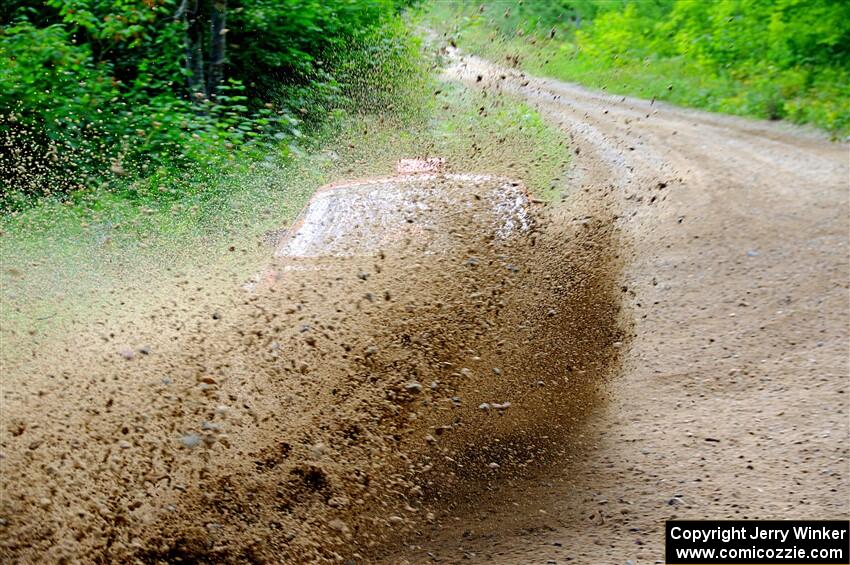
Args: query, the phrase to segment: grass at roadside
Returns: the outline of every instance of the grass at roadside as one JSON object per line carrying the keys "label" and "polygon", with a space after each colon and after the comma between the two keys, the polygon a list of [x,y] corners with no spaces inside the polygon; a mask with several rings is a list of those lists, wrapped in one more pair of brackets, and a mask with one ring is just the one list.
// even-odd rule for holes
{"label": "grass at roadside", "polygon": [[[407,128],[383,125],[378,117],[348,124],[339,137],[349,147],[345,160],[351,163],[346,172],[356,177],[390,173],[397,159],[410,156],[438,155],[448,158],[449,168],[456,171],[496,174],[521,179],[538,197],[550,199],[558,194],[560,176],[568,167],[568,151],[563,134],[543,121],[538,112],[514,98],[488,95],[448,81],[437,84],[429,104],[430,108],[421,119]],[[363,135],[368,137],[368,142],[364,143]]]}
{"label": "grass at roadside", "polygon": [[32,344],[98,320],[119,316],[122,310],[152,307],[165,297],[174,298],[175,274],[186,274],[190,279],[219,280],[233,288],[246,280],[268,257],[271,250],[263,235],[288,224],[319,185],[333,180],[391,173],[398,158],[410,156],[442,155],[455,170],[501,174],[524,180],[532,191],[545,198],[554,197],[569,156],[560,132],[544,123],[535,111],[514,99],[488,96],[455,83],[433,81],[420,101],[420,109],[403,117],[339,115],[299,149],[290,147],[246,164],[234,163],[230,170],[184,172],[185,182],[205,188],[179,198],[128,198],[124,195],[92,192],[84,199],[68,203],[50,201],[0,219],[0,257],[4,258],[0,281],[0,338],[4,343],[2,357],[26,351]]}
{"label": "grass at roadside", "polygon": [[[653,25],[665,25],[646,16],[634,15],[634,9],[618,13],[612,3],[606,16],[599,16],[605,27],[596,30],[593,22],[585,22],[579,31],[562,20],[550,25],[539,15],[525,21],[513,12],[521,12],[516,2],[491,0],[479,6],[461,2],[442,2],[433,4],[423,17],[430,27],[448,35],[465,51],[505,64],[517,66],[531,73],[576,82],[615,93],[656,99],[706,110],[765,119],[783,119],[798,123],[810,123],[828,131],[836,138],[850,134],[850,71],[838,63],[828,66],[780,68],[767,64],[763,70],[754,63],[743,61],[720,68],[694,54],[662,51],[663,40],[654,37]],[[747,40],[739,36],[736,41]]]}

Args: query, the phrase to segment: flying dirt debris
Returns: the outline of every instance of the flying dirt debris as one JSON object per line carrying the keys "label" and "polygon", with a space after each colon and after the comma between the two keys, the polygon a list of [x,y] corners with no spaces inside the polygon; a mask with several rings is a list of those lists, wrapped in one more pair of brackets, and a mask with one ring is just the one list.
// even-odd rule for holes
{"label": "flying dirt debris", "polygon": [[[616,368],[626,333],[621,316],[617,230],[591,213],[551,221],[543,207],[529,203],[520,184],[503,178],[452,173],[427,165],[388,179],[341,183],[317,194],[290,235],[282,240],[272,266],[249,290],[234,288],[228,306],[191,323],[170,319],[144,336],[146,352],[121,355],[109,343],[73,365],[44,363],[50,377],[37,395],[8,395],[2,416],[3,460],[0,553],[4,561],[165,562],[311,562],[373,559],[398,542],[408,542],[427,524],[437,526],[468,499],[538,465],[561,450],[588,410],[603,399],[598,386]],[[339,219],[341,223],[317,224],[314,206]],[[33,414],[52,414],[34,425]]]}

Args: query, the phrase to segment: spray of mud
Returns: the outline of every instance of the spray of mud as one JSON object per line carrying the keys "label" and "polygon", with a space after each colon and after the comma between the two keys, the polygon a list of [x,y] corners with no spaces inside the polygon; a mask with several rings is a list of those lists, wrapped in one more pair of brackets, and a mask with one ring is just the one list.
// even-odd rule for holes
{"label": "spray of mud", "polygon": [[[534,211],[534,228],[507,240],[495,236],[481,200],[471,193],[465,196],[470,213],[456,214],[439,198],[418,213],[443,217],[443,245],[424,251],[421,240],[411,236],[369,257],[319,260],[307,266],[283,259],[275,268],[286,273],[273,285],[250,293],[239,287],[215,297],[216,309],[175,303],[136,326],[103,330],[97,343],[85,339],[35,364],[24,374],[7,377],[3,401],[0,554],[4,562],[332,562],[372,560],[459,510],[478,493],[495,487],[562,452],[586,412],[599,402],[605,378],[617,369],[626,330],[620,308],[620,241],[609,210],[572,199],[567,212]],[[39,386],[17,386],[13,379],[35,379]],[[410,223],[428,225],[423,216]]]}

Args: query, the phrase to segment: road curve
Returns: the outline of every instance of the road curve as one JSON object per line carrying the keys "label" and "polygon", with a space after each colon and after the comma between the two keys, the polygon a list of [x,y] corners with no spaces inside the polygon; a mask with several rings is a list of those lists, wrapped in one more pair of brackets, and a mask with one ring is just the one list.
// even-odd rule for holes
{"label": "road curve", "polygon": [[473,517],[458,522],[458,528],[436,532],[406,557],[415,563],[436,559],[508,563],[661,563],[664,521],[673,518],[714,519],[753,518],[842,518],[850,513],[848,410],[848,146],[803,128],[705,113],[586,89],[559,81],[535,78],[476,58],[455,56],[447,74],[472,86],[521,97],[570,134],[575,154],[568,191],[598,191],[613,199],[615,218],[630,242],[624,291],[636,324],[624,371],[610,386],[610,402],[594,418],[578,445],[576,458],[559,463],[560,472],[531,478],[482,500]]}

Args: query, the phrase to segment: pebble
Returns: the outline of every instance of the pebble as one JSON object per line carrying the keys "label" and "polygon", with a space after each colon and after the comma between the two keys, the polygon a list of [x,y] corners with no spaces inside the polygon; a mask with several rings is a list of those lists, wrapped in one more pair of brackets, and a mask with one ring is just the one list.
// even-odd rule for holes
{"label": "pebble", "polygon": [[420,383],[412,381],[405,384],[404,387],[406,391],[414,393],[419,393],[424,389]]}
{"label": "pebble", "polygon": [[182,436],[180,440],[183,446],[190,448],[194,448],[200,445],[202,440],[200,436],[196,434],[189,434]]}
{"label": "pebble", "polygon": [[339,519],[333,519],[327,524],[330,528],[338,532],[345,534],[349,532],[349,528],[345,522]]}
{"label": "pebble", "polygon": [[314,458],[320,458],[327,452],[327,447],[323,443],[319,442],[310,448],[312,454]]}

